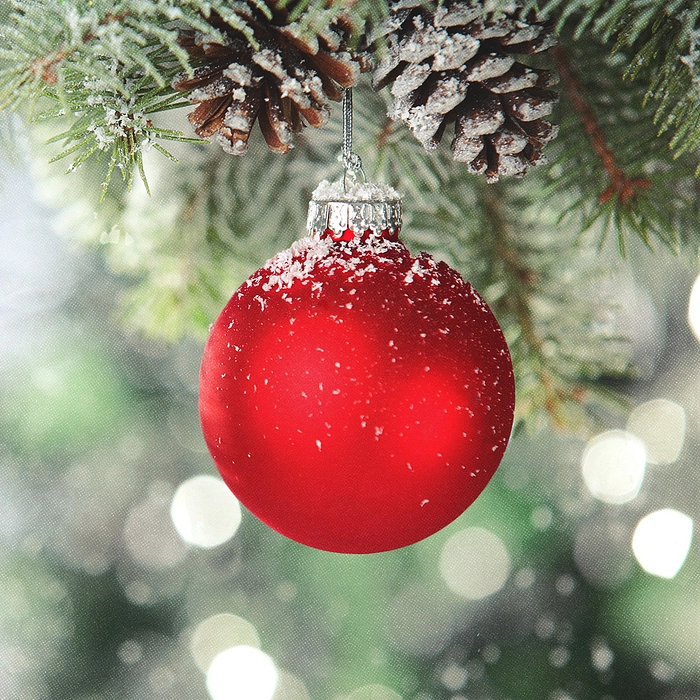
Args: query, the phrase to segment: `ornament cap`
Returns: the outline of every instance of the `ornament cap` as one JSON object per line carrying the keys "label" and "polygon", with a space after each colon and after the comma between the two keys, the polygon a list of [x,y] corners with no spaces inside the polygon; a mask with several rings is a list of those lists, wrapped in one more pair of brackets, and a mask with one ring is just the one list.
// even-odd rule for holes
{"label": "ornament cap", "polygon": [[402,221],[400,196],[391,186],[366,183],[356,183],[344,190],[343,182],[333,183],[322,181],[313,193],[308,212],[307,228],[310,235],[317,238],[329,237],[337,241],[361,240],[371,235],[397,240]]}

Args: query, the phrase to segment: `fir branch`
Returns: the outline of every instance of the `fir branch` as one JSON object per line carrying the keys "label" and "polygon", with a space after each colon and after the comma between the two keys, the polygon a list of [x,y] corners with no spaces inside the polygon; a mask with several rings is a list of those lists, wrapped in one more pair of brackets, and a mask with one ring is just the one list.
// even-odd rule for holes
{"label": "fir branch", "polygon": [[[53,0],[10,0],[11,11],[0,33],[0,108],[15,108],[24,102],[34,103],[41,95],[45,85],[62,85],[64,71],[82,72],[87,76],[96,74],[103,59],[116,59],[128,69],[137,66],[161,87],[168,85],[168,77],[145,48],[157,41],[184,70],[191,74],[188,54],[178,45],[178,27],[187,26],[221,41],[224,37],[206,20],[214,13],[257,47],[253,32],[247,21],[249,6],[244,3],[230,3],[223,0],[190,0],[180,3],[173,0],[130,0],[57,3]],[[253,3],[269,14],[269,10],[262,0]],[[109,83],[109,74],[102,74],[102,79]]]}
{"label": "fir branch", "polygon": [[[652,248],[657,241],[674,251],[697,240],[698,221],[693,182],[694,165],[684,158],[670,159],[668,151],[670,139],[659,134],[654,122],[654,110],[644,103],[644,85],[622,79],[630,59],[620,52],[611,57],[607,53],[607,47],[592,40],[575,42],[562,36],[561,42],[568,57],[568,65],[562,64],[564,82],[567,88],[560,106],[562,128],[559,137],[550,147],[550,192],[570,192],[575,195],[561,219],[576,220],[580,231],[595,230],[600,233],[602,243],[608,235],[614,235],[623,253],[627,236],[634,234]],[[577,66],[575,78],[569,66]]]}
{"label": "fir branch", "polygon": [[[657,104],[654,120],[660,133],[670,131],[674,133],[669,144],[677,157],[688,151],[700,151],[700,97],[698,91],[700,83],[700,7],[687,7],[687,3],[676,1],[659,8],[652,14],[648,11],[643,14],[644,22],[640,21],[641,10],[630,11],[620,20],[617,40],[612,52],[629,49],[635,52],[624,77],[630,80],[642,79],[647,85],[645,101],[654,100]],[[694,173],[700,177],[700,164]]]}
{"label": "fir branch", "polygon": [[[605,267],[600,260],[580,249],[576,251],[577,263],[566,265],[567,256],[571,263],[570,242],[563,236],[538,235],[522,218],[523,206],[533,206],[517,196],[508,204],[503,192],[508,189],[501,186],[485,188],[480,199],[481,209],[490,234],[490,265],[495,285],[500,288],[491,302],[504,327],[513,357],[518,393],[517,418],[534,427],[546,420],[555,428],[587,433],[597,424],[599,409],[618,410],[624,405],[624,399],[611,393],[597,382],[601,377],[628,375],[631,356],[627,340],[612,329],[595,331],[596,302],[581,295],[582,287],[603,274]],[[610,306],[611,300],[602,295],[595,301],[603,307]],[[577,337],[587,337],[583,346],[572,341]]]}

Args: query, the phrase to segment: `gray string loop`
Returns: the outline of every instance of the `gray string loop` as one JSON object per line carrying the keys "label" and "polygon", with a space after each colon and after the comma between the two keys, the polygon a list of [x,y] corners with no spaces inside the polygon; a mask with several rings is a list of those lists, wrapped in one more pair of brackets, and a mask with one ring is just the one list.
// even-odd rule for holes
{"label": "gray string loop", "polygon": [[353,118],[352,95],[352,88],[346,88],[343,92],[343,151],[342,156],[344,169],[343,186],[344,192],[347,192],[347,179],[349,175],[354,185],[358,179],[358,175],[362,175],[362,181],[366,183],[366,176],[362,166],[362,162],[359,156],[352,151],[352,122]]}

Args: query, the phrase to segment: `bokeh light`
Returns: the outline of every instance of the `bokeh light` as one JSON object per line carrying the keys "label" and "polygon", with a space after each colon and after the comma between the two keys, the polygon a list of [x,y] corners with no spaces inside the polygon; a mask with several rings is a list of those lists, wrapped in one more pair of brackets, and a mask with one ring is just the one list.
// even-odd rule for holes
{"label": "bokeh light", "polygon": [[654,512],[641,519],[637,525],[633,536],[632,547],[635,557],[644,570],[651,574],[665,578],[673,578],[679,571],[686,559],[691,545],[693,526],[693,521],[688,515],[673,509],[663,509]]}
{"label": "bokeh light", "polygon": [[695,281],[692,287],[689,300],[688,311],[688,318],[689,324],[693,332],[700,341],[700,275]]}
{"label": "bokeh light", "polygon": [[312,700],[304,683],[300,678],[280,669],[278,672],[278,684],[272,700]]}
{"label": "bokeh light", "polygon": [[242,645],[227,649],[216,656],[211,663],[208,670],[206,684],[212,700],[272,700],[278,683],[278,671],[272,659],[258,648]]}
{"label": "bokeh light", "polygon": [[495,593],[503,586],[510,572],[511,562],[507,549],[501,539],[493,533],[485,529],[477,527],[470,527],[456,533],[449,538],[442,549],[439,565],[441,575],[450,589],[461,596],[471,599],[479,599]]}
{"label": "bokeh light", "polygon": [[644,403],[635,408],[630,415],[627,424],[627,430],[641,439],[645,445],[647,462],[654,464],[669,464],[675,462],[679,456],[683,446],[686,428],[686,417],[685,410],[677,403],[664,399],[656,399]]}
{"label": "bokeh light", "polygon": [[241,523],[241,512],[239,502],[221,479],[208,475],[198,475],[182,483],[175,492],[170,509],[171,517],[178,534],[185,542],[204,548],[211,548],[222,544],[233,537]]}
{"label": "bokeh light", "polygon": [[355,690],[348,696],[347,700],[402,700],[401,696],[396,692],[390,688],[379,684],[372,684],[363,686]]}
{"label": "bokeh light", "polygon": [[589,440],[582,457],[582,471],[584,482],[593,496],[602,501],[613,504],[621,504],[633,500],[637,495],[644,479],[646,460],[645,446],[639,438],[625,431],[611,430],[598,435]]}
{"label": "bokeh light", "polygon": [[238,646],[260,647],[260,640],[256,629],[250,622],[233,614],[223,613],[208,617],[196,627],[190,642],[190,650],[197,665],[203,672],[207,673],[212,662],[216,656],[227,649]]}

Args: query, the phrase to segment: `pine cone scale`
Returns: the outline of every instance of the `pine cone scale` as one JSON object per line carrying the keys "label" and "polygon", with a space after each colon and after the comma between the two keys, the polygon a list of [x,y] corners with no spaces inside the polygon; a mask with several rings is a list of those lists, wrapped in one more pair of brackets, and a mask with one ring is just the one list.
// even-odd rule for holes
{"label": "pine cone scale", "polygon": [[432,71],[441,71],[459,69],[468,61],[474,57],[477,53],[481,44],[471,36],[460,34],[453,35],[447,35],[447,39],[440,48],[439,52],[434,54],[432,66]]}
{"label": "pine cone scale", "polygon": [[464,76],[467,81],[481,83],[487,80],[499,77],[507,72],[515,64],[515,59],[511,56],[505,56],[494,53],[490,53],[478,57],[467,64]]}
{"label": "pine cone scale", "polygon": [[191,113],[188,116],[189,121],[195,126],[195,132],[201,137],[206,138],[212,136],[223,124],[226,111],[230,102],[230,97],[225,96],[215,100],[210,100],[202,103]]}
{"label": "pine cone scale", "polygon": [[307,58],[310,64],[316,68],[319,73],[327,76],[344,88],[352,87],[358,80],[360,72],[360,68],[351,58],[350,54],[346,53],[338,53],[334,55],[321,50],[316,54]]}
{"label": "pine cone scale", "polygon": [[554,105],[558,98],[557,94],[551,91],[537,88],[533,88],[529,90],[524,90],[518,93],[504,95],[502,99],[509,108],[512,115],[524,122],[534,121],[551,113]]}
{"label": "pine cone scale", "polygon": [[460,76],[456,75],[438,80],[432,90],[430,96],[425,104],[425,108],[431,113],[445,115],[449,113],[463,101],[469,87],[469,83]]}
{"label": "pine cone scale", "polygon": [[538,73],[519,63],[514,63],[511,69],[504,74],[496,78],[491,78],[483,81],[484,86],[493,93],[500,94],[506,94],[534,87],[538,84],[539,77]]}
{"label": "pine cone scale", "polygon": [[432,71],[430,66],[425,62],[420,64],[411,64],[397,77],[392,86],[391,93],[394,97],[404,97],[412,93],[423,85]]}
{"label": "pine cone scale", "polygon": [[437,9],[434,22],[437,27],[445,27],[464,26],[479,18],[482,13],[481,9],[466,2],[454,2],[449,8],[442,6]]}

